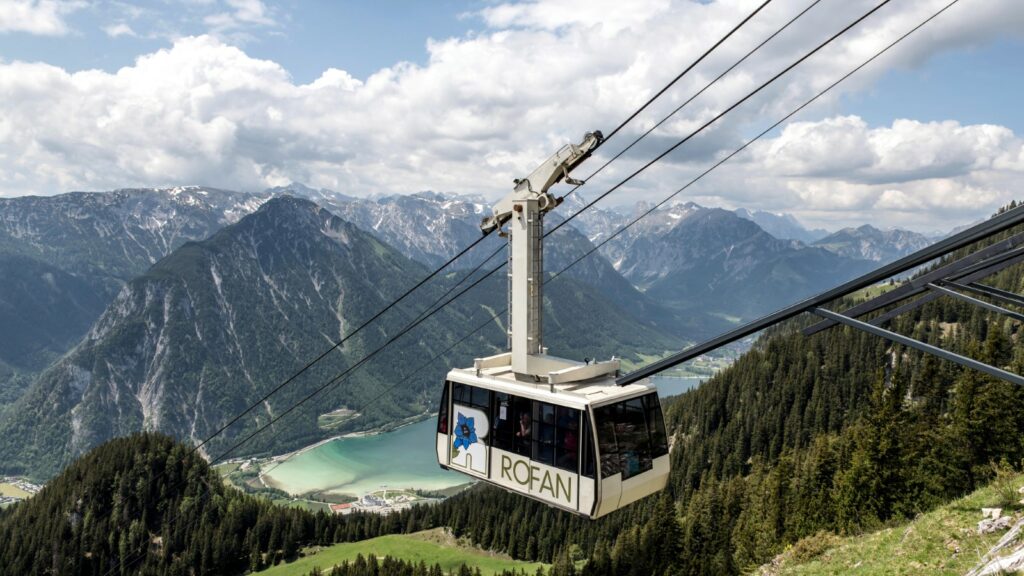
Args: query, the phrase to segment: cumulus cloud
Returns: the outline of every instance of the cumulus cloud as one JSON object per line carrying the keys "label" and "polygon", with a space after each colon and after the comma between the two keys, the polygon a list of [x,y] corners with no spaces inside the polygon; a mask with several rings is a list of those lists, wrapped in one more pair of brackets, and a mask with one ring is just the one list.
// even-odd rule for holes
{"label": "cumulus cloud", "polygon": [[84,3],[80,1],[40,0],[3,0],[0,4],[0,32],[22,32],[39,35],[61,36],[69,33],[69,28],[64,18],[65,15],[82,7]]}
{"label": "cumulus cloud", "polygon": [[[222,34],[182,38],[114,73],[91,71],[71,72],[44,63],[0,62],[0,106],[11,112],[0,117],[0,194],[53,193],[67,190],[196,183],[251,190],[298,181],[354,194],[440,190],[498,195],[558,147],[592,129],[610,129],[755,7],[752,1],[645,0],[636,3],[571,1],[497,4],[481,11],[485,30],[429,43],[427,64],[399,63],[361,79],[334,68],[307,84],[297,84],[278,63],[252,57]],[[852,116],[795,124],[693,192],[704,197],[759,208],[780,209],[796,206],[815,219],[835,210],[903,209],[928,190],[954,205],[967,195],[999,201],[1024,164],[1017,137],[1004,127],[906,121],[875,129]],[[773,121],[941,6],[941,1],[892,4],[774,88],[747,103],[705,137],[692,142],[633,184],[623,197],[649,199],[676,187],[755,128]],[[724,108],[869,7],[867,0],[854,0],[814,11],[656,133],[658,137],[609,169],[593,187],[609,184]],[[955,8],[846,88],[859,91],[887,69],[917,65],[929,54],[979,43],[990,30],[1019,35],[1024,28],[1024,15],[1013,0],[991,0],[982,7]],[[600,153],[612,154],[804,7],[784,2],[771,5]],[[274,14],[257,0],[230,0],[228,10],[217,11],[206,24],[222,32],[246,25],[274,26]]]}
{"label": "cumulus cloud", "polygon": [[781,175],[839,179],[858,182],[895,183],[936,178],[950,178],[967,176],[974,172],[991,169],[998,165],[1010,167],[1021,154],[1022,142],[1008,128],[991,125],[962,126],[956,121],[922,123],[914,120],[898,119],[891,126],[871,129],[858,116],[844,116],[813,122],[796,122],[787,126],[778,137],[756,145],[754,154],[764,166]]}

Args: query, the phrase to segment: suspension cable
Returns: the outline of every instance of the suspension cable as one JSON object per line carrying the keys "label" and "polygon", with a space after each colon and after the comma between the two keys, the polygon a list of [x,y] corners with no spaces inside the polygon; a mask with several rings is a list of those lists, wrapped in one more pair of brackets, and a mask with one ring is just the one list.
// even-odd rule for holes
{"label": "suspension cable", "polygon": [[[584,184],[588,183],[598,174],[675,115],[737,67],[765,45],[789,27],[797,20],[823,0],[815,0],[791,19],[713,79],[707,83],[698,91],[644,132],[582,180],[583,184],[577,184],[563,195],[563,199],[572,195]],[[428,307],[424,309],[424,314],[431,309],[475,274],[489,261],[505,248],[499,245],[490,255],[478,264],[465,276],[450,288]],[[548,235],[546,231],[544,238]],[[751,15],[744,22],[750,19]],[[613,133],[618,131],[618,127]]]}
{"label": "suspension cable", "polygon": [[[493,230],[485,233],[418,282],[393,301],[300,369],[205,438],[193,448],[192,453],[200,449],[282,389],[323,359],[329,354],[386,313],[407,297],[425,284],[454,262],[480,244]],[[604,142],[609,140],[658,98],[674,85],[765,7],[774,0],[766,0],[727,33],[624,120],[605,137]],[[640,139],[636,139],[627,149],[631,148]],[[589,178],[608,165],[610,161],[593,174]],[[484,262],[494,257],[492,253]],[[621,151],[613,160],[622,155]]]}
{"label": "suspension cable", "polygon": [[[707,128],[721,118],[755,95],[877,11],[893,0],[883,0],[879,4],[862,15],[749,93],[648,162],[579,210],[569,218],[560,223],[544,236],[552,233],[637,176]],[[409,324],[398,333],[376,348],[357,362],[326,382],[283,412],[270,420],[230,447],[213,461],[222,459],[288,414],[306,402],[319,394],[380,353],[391,344],[415,328],[473,288],[478,285],[504,267],[508,263],[503,262],[444,302],[438,307]]]}
{"label": "suspension cable", "polygon": [[[828,93],[840,84],[878,58],[937,17],[959,2],[959,0],[952,1],[860,64],[846,73],[827,87],[771,125],[763,130],[675,191],[661,200],[651,208],[620,228],[614,233],[544,281],[545,285],[557,278],[581,261],[595,252],[616,237],[730,160],[756,142]],[[496,320],[507,311],[507,308],[494,313],[484,322],[447,349],[435,355],[395,383],[384,389],[374,400],[378,399],[394,388],[418,375],[431,364]],[[267,473],[291,458],[291,454],[282,461],[277,462]]]}

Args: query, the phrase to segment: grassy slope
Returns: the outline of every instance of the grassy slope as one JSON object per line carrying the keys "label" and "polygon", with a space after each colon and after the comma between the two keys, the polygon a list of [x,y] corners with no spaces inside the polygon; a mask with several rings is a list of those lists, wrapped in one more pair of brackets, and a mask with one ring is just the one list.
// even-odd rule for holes
{"label": "grassy slope", "polygon": [[[982,519],[980,508],[998,505],[999,497],[994,486],[988,486],[921,516],[908,523],[855,537],[837,538],[827,535],[818,535],[800,542],[775,560],[782,562],[771,569],[764,569],[764,574],[811,576],[841,574],[866,575],[963,574],[977,564],[980,559],[1006,533],[1002,531],[980,537],[976,531],[977,522]],[[1024,485],[1024,477],[1016,477],[1013,486]]]}
{"label": "grassy slope", "polygon": [[22,498],[27,498],[31,496],[31,494],[12,484],[8,483],[0,483],[0,495]]}
{"label": "grassy slope", "polygon": [[[388,555],[417,563],[422,560],[428,565],[439,564],[447,572],[464,563],[470,566],[477,567],[486,575],[506,569],[525,570],[531,573],[544,564],[518,561],[501,555],[495,555],[470,547],[460,546],[438,529],[406,535],[390,535],[352,543],[344,543],[320,549],[317,553],[301,558],[291,563],[279,565],[260,572],[260,576],[305,576],[316,566],[326,570],[332,566],[345,560],[354,560],[358,554],[367,555],[372,553],[381,558]],[[315,549],[307,549],[306,555]]]}

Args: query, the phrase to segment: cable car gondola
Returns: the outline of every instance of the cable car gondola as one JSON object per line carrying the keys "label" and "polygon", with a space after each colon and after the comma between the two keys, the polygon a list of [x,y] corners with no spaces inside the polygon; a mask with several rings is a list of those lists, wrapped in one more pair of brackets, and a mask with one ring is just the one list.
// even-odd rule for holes
{"label": "cable car gondola", "polygon": [[626,386],[616,385],[620,361],[576,362],[551,356],[542,344],[543,215],[559,204],[547,191],[558,181],[579,184],[567,175],[603,141],[600,132],[587,134],[581,144],[565,146],[525,179],[518,180],[512,193],[500,201],[480,226],[485,233],[509,223],[510,248],[509,295],[509,352],[475,360],[472,368],[452,369],[446,376],[438,418],[436,447],[439,465],[592,519],[602,516],[665,488],[669,473],[668,445],[663,416],[655,388],[646,380]]}

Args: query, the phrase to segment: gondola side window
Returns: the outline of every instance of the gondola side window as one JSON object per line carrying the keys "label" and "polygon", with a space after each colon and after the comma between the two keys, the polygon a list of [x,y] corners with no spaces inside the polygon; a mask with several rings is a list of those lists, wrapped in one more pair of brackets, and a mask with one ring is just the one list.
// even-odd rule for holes
{"label": "gondola side window", "polygon": [[665,455],[669,453],[666,431],[659,399],[657,394],[648,394],[643,397],[644,402],[647,413],[647,420],[651,441],[652,456],[655,458]]}
{"label": "gondola side window", "polygon": [[601,463],[601,477],[607,477],[621,472],[624,480],[653,468],[653,459],[667,453],[664,427],[656,394],[650,394],[654,398],[640,397],[601,407],[595,410],[595,414]]}
{"label": "gondola side window", "polygon": [[449,434],[448,423],[449,404],[448,400],[450,383],[446,381],[444,385],[441,400],[438,417],[438,425],[437,432],[443,434]]}
{"label": "gondola side window", "polygon": [[590,478],[595,478],[594,448],[593,437],[591,433],[590,418],[583,418],[583,432],[580,438],[581,442],[583,459],[581,472],[583,476]]}
{"label": "gondola side window", "polygon": [[531,459],[540,463],[575,473],[578,469],[579,426],[580,414],[579,410],[537,401],[533,401],[533,449]]}
{"label": "gondola side window", "polygon": [[501,450],[512,451],[515,443],[517,424],[513,412],[513,397],[509,394],[501,392],[494,392],[494,401],[491,414],[492,430],[491,437],[493,446]]}

